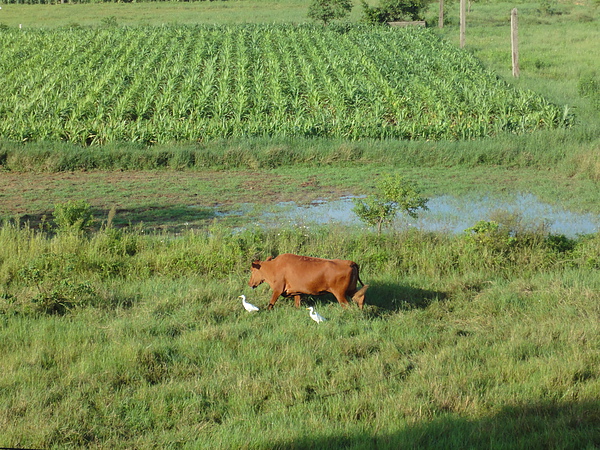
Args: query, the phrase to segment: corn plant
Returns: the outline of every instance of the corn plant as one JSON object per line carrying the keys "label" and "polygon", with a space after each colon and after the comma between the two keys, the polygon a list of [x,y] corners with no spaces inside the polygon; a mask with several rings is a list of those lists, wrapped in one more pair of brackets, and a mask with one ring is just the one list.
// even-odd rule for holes
{"label": "corn plant", "polygon": [[369,27],[362,25],[343,27],[267,25],[175,26],[158,27],[32,30],[26,33],[0,28],[0,37],[6,48],[0,55],[0,76],[4,82],[0,95],[0,139],[15,141],[68,141],[85,146],[124,141],[155,143],[204,141],[232,137],[272,136],[276,137],[317,136],[353,139],[471,139],[505,133],[521,133],[569,125],[571,116],[533,92],[514,89],[489,72],[471,55],[434,36],[429,30]]}

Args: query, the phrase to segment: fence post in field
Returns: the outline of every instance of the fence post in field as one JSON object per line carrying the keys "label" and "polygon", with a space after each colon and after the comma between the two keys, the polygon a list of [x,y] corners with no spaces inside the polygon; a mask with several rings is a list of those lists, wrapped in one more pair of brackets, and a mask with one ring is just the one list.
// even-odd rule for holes
{"label": "fence post in field", "polygon": [[465,39],[466,17],[466,0],[460,0],[460,48],[463,48],[465,44]]}
{"label": "fence post in field", "polygon": [[443,13],[444,5],[444,0],[439,0],[439,13],[438,26],[439,28],[443,28],[444,24],[444,11]]}
{"label": "fence post in field", "polygon": [[519,77],[518,46],[518,27],[517,8],[513,8],[511,12],[511,36],[512,58],[512,72],[514,77]]}

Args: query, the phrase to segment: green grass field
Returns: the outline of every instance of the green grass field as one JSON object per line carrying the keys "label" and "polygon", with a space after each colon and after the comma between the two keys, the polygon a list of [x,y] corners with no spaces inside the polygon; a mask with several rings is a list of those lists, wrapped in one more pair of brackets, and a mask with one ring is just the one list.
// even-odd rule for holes
{"label": "green grass field", "polygon": [[[2,390],[3,419],[0,438],[10,446],[60,448],[64,446],[114,448],[165,446],[219,448],[410,447],[531,447],[541,443],[562,448],[583,447],[599,444],[598,303],[598,236],[568,242],[519,231],[516,242],[501,235],[450,238],[413,232],[381,236],[345,228],[257,230],[235,235],[223,227],[213,227],[208,234],[189,232],[176,239],[108,229],[89,238],[63,233],[52,238],[6,225],[0,231],[3,293],[0,338],[3,359]],[[344,310],[327,298],[309,300],[328,321],[317,326],[303,309],[295,310],[290,301],[280,300],[273,311],[250,315],[243,310],[237,296],[242,292],[263,309],[270,294],[262,287],[252,292],[245,286],[251,257],[284,251],[347,257],[362,261],[362,278],[371,284],[366,311]]]}
{"label": "green grass field", "polygon": [[[517,217],[499,214],[500,228],[454,235],[409,230],[378,234],[369,229],[338,225],[235,228],[256,219],[215,216],[214,212],[232,212],[244,203],[257,203],[256,214],[276,203],[372,193],[379,175],[398,172],[417,182],[426,196],[454,195],[460,198],[532,193],[544,201],[581,212],[600,212],[597,194],[600,177],[600,137],[595,50],[598,46],[598,10],[594,4],[548,3],[519,5],[522,56],[521,78],[511,79],[507,18],[513,3],[472,3],[466,49],[510,86],[530,90],[574,114],[571,127],[469,140],[415,141],[300,137],[219,139],[209,142],[155,144],[121,142],[92,146],[46,140],[25,144],[4,139],[0,146],[0,447],[37,448],[246,448],[250,449],[367,448],[541,448],[588,449],[600,447],[600,277],[600,234],[568,238],[520,223]],[[78,27],[132,26],[304,22],[306,2],[255,1],[230,2],[58,5],[1,5],[0,24],[60,37]],[[331,296],[305,299],[329,320],[316,325],[304,309],[295,310],[290,300],[280,299],[272,312],[246,313],[237,297],[242,293],[264,310],[270,296],[267,285],[252,291],[247,285],[251,260],[285,252],[352,259],[360,263],[362,280],[369,284],[366,310],[342,309]],[[59,227],[54,221],[55,206],[71,200],[89,201],[96,219],[92,230],[80,233]],[[448,26],[430,31],[453,45],[458,44],[457,5],[448,6]],[[356,6],[350,21],[359,20]]]}
{"label": "green grass field", "polygon": [[[286,0],[286,2],[265,0],[242,1],[233,1],[171,2],[105,3],[42,5],[2,4],[0,22],[12,27],[39,28],[69,27],[74,25],[87,26],[100,26],[108,20],[116,19],[117,24],[127,26],[147,25],[160,26],[166,24],[200,24],[255,23],[306,22],[308,4],[307,0]],[[358,19],[359,8],[354,8],[354,20]]]}

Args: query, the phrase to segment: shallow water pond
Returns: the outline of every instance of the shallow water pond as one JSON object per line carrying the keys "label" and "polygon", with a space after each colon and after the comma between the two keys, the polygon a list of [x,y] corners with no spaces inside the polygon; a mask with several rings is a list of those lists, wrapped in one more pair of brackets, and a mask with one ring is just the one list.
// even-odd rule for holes
{"label": "shallow water pond", "polygon": [[[420,211],[418,219],[399,216],[393,226],[400,229],[410,227],[426,231],[434,231],[454,233],[460,233],[481,220],[493,220],[499,215],[515,215],[519,217],[522,225],[530,227],[546,226],[552,234],[563,234],[569,237],[575,237],[580,234],[594,233],[600,231],[600,215],[587,213],[577,213],[539,201],[537,197],[530,194],[519,194],[510,198],[501,199],[486,197],[477,199],[443,196],[431,198],[428,203],[429,211]],[[260,221],[268,225],[281,225],[285,224],[302,225],[336,223],[347,225],[360,225],[362,221],[351,211],[354,206],[353,197],[345,197],[332,201],[316,201],[307,206],[300,206],[292,202],[278,204],[274,210],[263,214]]]}

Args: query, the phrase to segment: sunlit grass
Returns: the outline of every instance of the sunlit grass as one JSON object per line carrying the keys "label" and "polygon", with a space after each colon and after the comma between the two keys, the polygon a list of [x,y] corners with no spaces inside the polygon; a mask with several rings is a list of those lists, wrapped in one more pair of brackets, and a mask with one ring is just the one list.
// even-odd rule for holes
{"label": "sunlit grass", "polygon": [[204,23],[208,24],[243,23],[307,22],[308,2],[305,0],[286,0],[285,5],[280,1],[259,0],[243,1],[209,1],[167,3],[161,2],[105,3],[38,5],[27,5],[17,4],[3,5],[1,21],[10,27],[17,27],[20,23],[26,28],[46,28],[84,26],[103,26],[105,19],[114,17],[117,25],[126,26],[138,25],[191,24]]}

